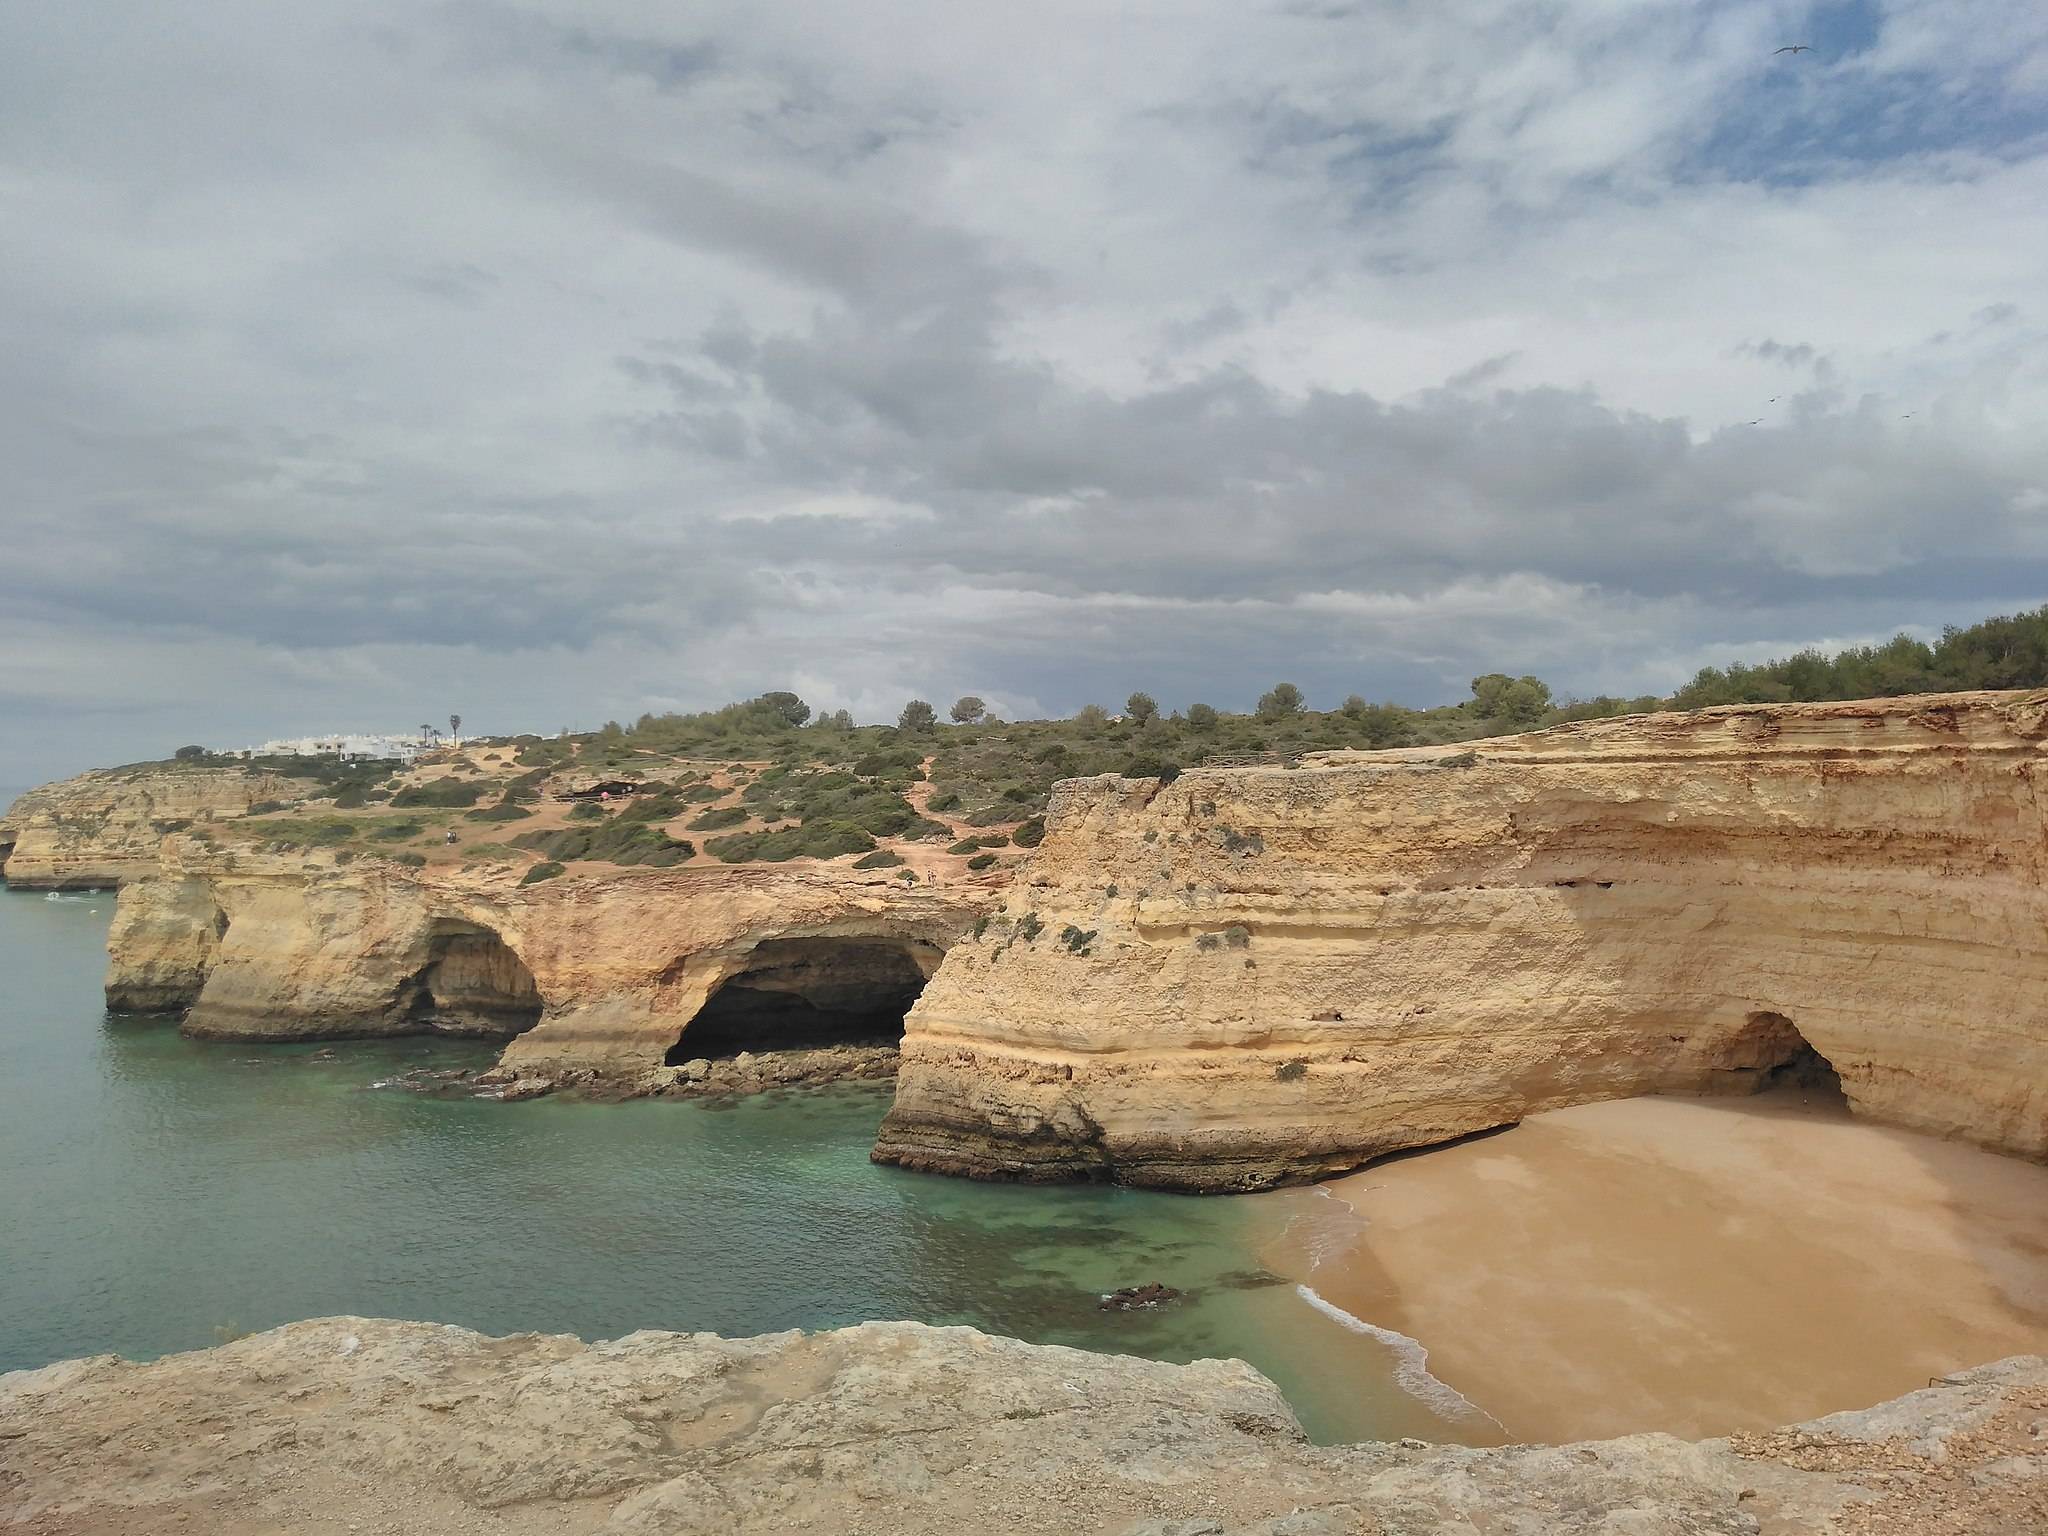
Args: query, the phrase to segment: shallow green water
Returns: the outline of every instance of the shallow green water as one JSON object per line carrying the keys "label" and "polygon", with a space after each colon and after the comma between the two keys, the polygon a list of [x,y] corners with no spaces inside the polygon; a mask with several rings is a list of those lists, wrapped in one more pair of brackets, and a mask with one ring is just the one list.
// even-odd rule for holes
{"label": "shallow green water", "polygon": [[[105,1350],[142,1358],[313,1315],[351,1313],[606,1337],[645,1327],[741,1334],[899,1317],[1176,1360],[1215,1354],[1247,1357],[1281,1382],[1312,1432],[1329,1439],[1432,1432],[1432,1421],[1395,1387],[1387,1352],[1326,1320],[1257,1265],[1276,1213],[1255,1201],[1203,1200],[1119,1190],[978,1185],[875,1167],[866,1157],[888,1090],[863,1085],[711,1105],[656,1101],[601,1106],[554,1099],[511,1105],[371,1087],[408,1066],[484,1064],[489,1047],[430,1041],[245,1047],[184,1041],[168,1023],[109,1019],[98,1004],[112,894],[60,899],[0,890],[0,1370]],[[1190,1293],[1181,1305],[1116,1315],[1096,1308],[1100,1292],[1156,1279]]]}

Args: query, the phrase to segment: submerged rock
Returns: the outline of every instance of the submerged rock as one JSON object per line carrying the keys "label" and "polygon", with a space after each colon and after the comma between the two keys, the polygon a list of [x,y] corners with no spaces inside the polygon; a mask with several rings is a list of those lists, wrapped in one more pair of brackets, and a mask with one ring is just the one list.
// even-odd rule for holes
{"label": "submerged rock", "polygon": [[1180,1299],[1182,1293],[1176,1289],[1154,1282],[1132,1287],[1122,1288],[1101,1297],[1098,1303],[1098,1310],[1115,1311],[1127,1311],[1154,1307]]}

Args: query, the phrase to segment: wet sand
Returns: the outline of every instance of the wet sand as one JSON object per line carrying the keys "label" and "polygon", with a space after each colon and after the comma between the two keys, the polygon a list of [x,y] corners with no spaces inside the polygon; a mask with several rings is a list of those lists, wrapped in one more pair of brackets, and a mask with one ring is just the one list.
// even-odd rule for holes
{"label": "wet sand", "polygon": [[1286,1236],[1272,1247],[1269,1266],[1305,1285],[1302,1302],[1420,1342],[1407,1348],[1411,1389],[1457,1414],[1459,1393],[1514,1440],[1559,1441],[1656,1429],[1693,1437],[1771,1426],[1891,1398],[1948,1371],[2017,1353],[2048,1352],[2048,1168],[1851,1119],[1837,1101],[1788,1089],[1755,1099],[1637,1099],[1546,1113],[1502,1133],[1395,1159],[1317,1188],[1264,1198],[1294,1203]]}

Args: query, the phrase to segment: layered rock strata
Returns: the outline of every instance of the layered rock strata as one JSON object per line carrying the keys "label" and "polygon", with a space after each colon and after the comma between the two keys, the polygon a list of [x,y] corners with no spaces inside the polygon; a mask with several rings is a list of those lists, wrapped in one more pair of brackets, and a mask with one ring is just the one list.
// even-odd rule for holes
{"label": "layered rock strata", "polygon": [[1819,1536],[1906,1531],[1933,1536],[2038,1530],[2048,1523],[2048,1361],[2025,1357],[1955,1375],[1891,1403],[1764,1435],[1691,1443],[1656,1434],[1561,1447],[1310,1446],[1274,1385],[1239,1361],[1168,1365],[898,1322],[728,1341],[709,1334],[640,1333],[608,1344],[532,1335],[498,1339],[439,1325],[331,1317],[143,1365],[100,1356],[0,1378],[0,1525],[45,1536],[152,1530],[630,1533],[1023,1531],[1151,1536],[1337,1536],[1458,1531],[1661,1536]]}
{"label": "layered rock strata", "polygon": [[[333,854],[220,849],[199,838],[166,837],[157,871],[123,886],[110,937],[109,1007],[185,1011],[183,1029],[196,1037],[275,1040],[391,1035],[440,1030],[511,1037],[504,1064],[518,1074],[628,1077],[660,1068],[682,1041],[688,1056],[826,1042],[809,1035],[791,1041],[773,1003],[800,1005],[817,1018],[860,1017],[865,1004],[900,1016],[945,949],[983,914],[990,895],[972,887],[942,893],[851,870],[669,869],[567,877],[525,887],[503,868],[412,870],[373,858],[340,863]],[[684,1039],[687,1028],[730,981],[739,1022],[756,1026],[757,1040],[726,1028],[715,1043]]]}
{"label": "layered rock strata", "polygon": [[1573,1103],[1654,1092],[1746,1092],[1781,1072],[1834,1073],[1857,1114],[2034,1158],[2048,1156],[2048,829],[2040,782],[2048,763],[2048,692],[1710,710],[1594,722],[1446,750],[1322,754],[1300,766],[1189,771],[1170,784],[1099,777],[1056,789],[1045,841],[990,924],[953,950],[909,1018],[897,1094],[875,1155],[911,1167],[989,1177],[1100,1178],[1186,1190],[1248,1189],[1317,1176]]}
{"label": "layered rock strata", "polygon": [[231,767],[155,767],[99,770],[31,790],[16,799],[0,819],[0,874],[10,886],[33,889],[109,888],[155,871],[163,837],[195,824],[245,815],[252,805],[298,799],[307,784],[270,773]]}

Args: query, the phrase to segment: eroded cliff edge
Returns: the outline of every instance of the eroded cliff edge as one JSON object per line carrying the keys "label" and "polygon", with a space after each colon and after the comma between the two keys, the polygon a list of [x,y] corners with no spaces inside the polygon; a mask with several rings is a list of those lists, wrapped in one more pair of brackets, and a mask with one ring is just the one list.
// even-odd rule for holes
{"label": "eroded cliff edge", "polygon": [[184,1032],[205,1039],[291,1040],[450,1032],[506,1038],[505,1067],[530,1079],[570,1075],[628,1084],[661,1070],[714,994],[751,999],[760,1027],[753,1049],[776,1049],[790,1014],[776,1003],[801,998],[807,1012],[852,1017],[894,1001],[897,1020],[950,945],[984,914],[994,894],[976,887],[918,888],[876,874],[829,868],[630,870],[523,885],[506,869],[411,869],[378,859],[339,860],[334,854],[224,847],[176,833],[164,839],[156,870],[123,886],[109,941],[108,1005],[116,1010],[182,1011]]}
{"label": "eroded cliff edge", "polygon": [[112,1530],[627,1532],[1118,1532],[1128,1536],[1318,1536],[1465,1531],[1747,1536],[2020,1532],[2048,1521],[2047,1360],[2023,1357],[1958,1374],[1890,1403],[1769,1434],[1690,1443],[1655,1434],[1563,1447],[1310,1446],[1274,1385],[1238,1360],[1171,1365],[897,1322],[745,1339],[649,1332],[602,1344],[536,1334],[497,1339],[441,1325],[330,1317],[144,1365],[99,1356],[0,1378],[0,1524],[53,1536]]}
{"label": "eroded cliff edge", "polygon": [[1072,781],[1055,791],[1046,840],[994,919],[952,950],[909,1018],[896,1097],[875,1155],[914,1168],[990,1177],[1097,1178],[1189,1190],[1252,1189],[1354,1167],[1374,1156],[1500,1126],[1540,1109],[1647,1092],[1748,1091],[1779,1071],[1834,1072],[1857,1114],[2034,1158],[2048,1156],[2048,824],[2038,786],[2048,752],[2048,692],[1710,710],[1596,722],[1478,743],[1470,750],[1321,754],[1300,766],[1191,770],[1169,784],[1108,778]]}
{"label": "eroded cliff edge", "polygon": [[208,768],[143,766],[94,771],[27,791],[0,812],[0,874],[9,886],[28,889],[110,888],[155,871],[162,839],[195,823],[245,815],[253,805],[298,798],[308,786],[280,775],[237,767]]}

